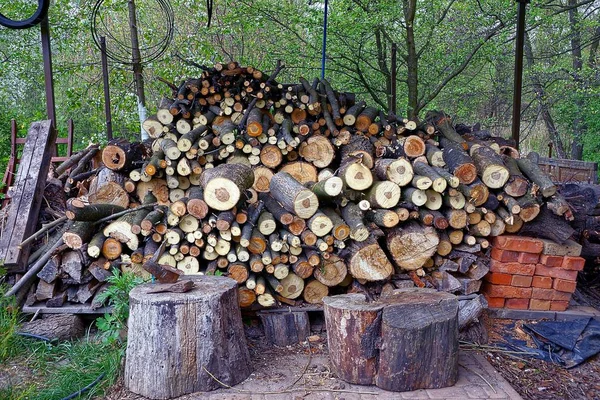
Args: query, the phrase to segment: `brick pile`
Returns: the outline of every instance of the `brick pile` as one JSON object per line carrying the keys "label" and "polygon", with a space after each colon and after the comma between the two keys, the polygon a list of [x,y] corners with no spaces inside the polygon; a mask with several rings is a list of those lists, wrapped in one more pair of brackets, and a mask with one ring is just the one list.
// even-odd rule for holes
{"label": "brick pile", "polygon": [[581,252],[581,246],[571,240],[564,245],[559,245],[551,241],[540,239],[507,235],[494,238],[492,242],[490,272],[485,276],[482,290],[491,308],[499,308],[562,311],[566,310],[572,295],[576,288],[577,273],[584,268],[585,260],[579,256]]}

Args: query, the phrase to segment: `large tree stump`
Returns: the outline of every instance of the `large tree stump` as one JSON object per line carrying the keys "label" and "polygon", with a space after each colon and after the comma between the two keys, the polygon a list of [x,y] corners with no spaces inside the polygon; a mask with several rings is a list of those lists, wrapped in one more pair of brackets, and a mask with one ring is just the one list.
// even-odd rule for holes
{"label": "large tree stump", "polygon": [[194,278],[195,288],[187,293],[150,293],[166,284],[142,284],[130,292],[130,315],[128,325],[128,340],[125,373],[125,384],[132,392],[154,399],[169,399],[193,392],[214,390],[222,386],[210,374],[227,385],[235,385],[247,378],[251,371],[250,362],[238,304],[236,282],[228,278],[203,276]]}
{"label": "large tree stump", "polygon": [[458,301],[454,295],[426,289],[410,289],[395,291],[375,302],[367,302],[363,294],[347,294],[324,298],[324,309],[332,368],[340,378],[350,383],[367,385],[374,384],[385,390],[401,391],[452,386],[457,381],[458,365]]}

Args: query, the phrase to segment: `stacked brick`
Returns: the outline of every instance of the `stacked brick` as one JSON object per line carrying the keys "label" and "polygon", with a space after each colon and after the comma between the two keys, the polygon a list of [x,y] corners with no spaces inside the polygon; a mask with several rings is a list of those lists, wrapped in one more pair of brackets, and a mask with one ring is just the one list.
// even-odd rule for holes
{"label": "stacked brick", "polygon": [[579,256],[581,252],[581,246],[574,242],[570,241],[563,245],[559,245],[551,241],[527,237],[511,236],[498,236],[492,242],[490,272],[484,277],[483,292],[491,308],[524,309],[546,311],[563,311],[567,309],[572,295],[576,288],[577,272],[583,269],[585,260]]}

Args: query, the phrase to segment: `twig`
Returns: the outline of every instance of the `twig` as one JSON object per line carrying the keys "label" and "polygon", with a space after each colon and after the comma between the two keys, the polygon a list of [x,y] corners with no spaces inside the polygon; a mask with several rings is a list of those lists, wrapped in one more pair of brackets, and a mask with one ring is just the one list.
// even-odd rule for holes
{"label": "twig", "polygon": [[294,382],[287,386],[284,390],[288,390],[292,388],[306,373],[306,372],[312,361],[312,353],[310,343],[311,342],[307,340],[309,353],[309,359],[302,372]]}
{"label": "twig", "polygon": [[460,366],[473,373],[480,377],[494,392],[495,393],[497,393],[496,389],[489,383],[490,382],[478,372],[460,363],[459,364]]}
{"label": "twig", "polygon": [[153,207],[158,205],[159,204],[155,202],[155,203],[144,204],[137,207],[125,210],[111,215],[98,220],[98,221],[94,222],[94,224],[98,224],[113,220],[114,219],[120,217],[129,213],[137,211],[144,208]]}
{"label": "twig", "polygon": [[42,225],[42,228],[26,239],[19,245],[19,249],[26,245],[30,243],[43,233],[50,230],[51,229],[57,225],[67,220],[67,216],[62,216],[54,221],[47,224]]}
{"label": "twig", "polygon": [[294,390],[289,390],[289,389],[277,391],[257,391],[251,390],[237,389],[233,387],[222,382],[203,366],[202,365],[202,369],[214,380],[222,386],[228,389],[241,393],[262,394],[262,395],[275,394],[293,393],[298,391],[321,392],[327,392],[350,393],[376,395],[380,393],[374,392],[366,392],[351,390],[336,389],[316,388],[309,388],[301,387]]}

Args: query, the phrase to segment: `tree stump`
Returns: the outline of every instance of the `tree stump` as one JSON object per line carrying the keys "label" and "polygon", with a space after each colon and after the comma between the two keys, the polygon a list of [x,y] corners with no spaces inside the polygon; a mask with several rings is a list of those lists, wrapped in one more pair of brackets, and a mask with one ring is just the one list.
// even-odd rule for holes
{"label": "tree stump", "polygon": [[310,325],[307,312],[261,312],[259,314],[264,330],[266,339],[271,343],[277,346],[286,346],[299,343],[305,341],[310,334]]}
{"label": "tree stump", "polygon": [[385,390],[404,391],[452,386],[458,378],[458,301],[454,295],[426,289],[409,289],[395,291],[375,302],[368,303],[363,294],[347,294],[324,298],[324,309],[328,335],[328,345],[333,369],[340,378],[350,383],[367,385],[374,384]]}
{"label": "tree stump", "polygon": [[154,399],[169,399],[193,392],[214,390],[221,387],[217,379],[227,385],[235,385],[247,378],[251,371],[249,356],[238,304],[236,282],[230,278],[201,276],[194,278],[195,288],[185,293],[149,293],[167,284],[147,284],[138,286],[130,292],[130,315],[128,323],[128,339],[125,372],[125,384],[132,392]]}

